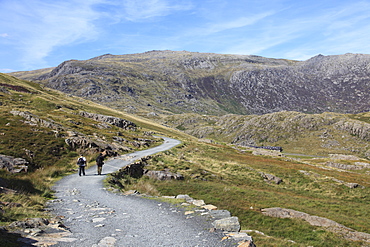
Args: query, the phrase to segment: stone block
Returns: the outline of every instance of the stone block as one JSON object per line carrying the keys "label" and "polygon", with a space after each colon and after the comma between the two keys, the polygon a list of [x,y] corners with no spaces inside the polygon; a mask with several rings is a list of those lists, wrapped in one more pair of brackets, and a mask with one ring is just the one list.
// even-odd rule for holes
{"label": "stone block", "polygon": [[216,219],[213,223],[214,228],[221,230],[232,232],[238,232],[240,229],[240,224],[237,217],[233,216],[235,217],[230,217],[217,220]]}
{"label": "stone block", "polygon": [[225,210],[213,210],[209,212],[212,218],[217,219],[219,219],[231,217],[231,213],[229,211]]}

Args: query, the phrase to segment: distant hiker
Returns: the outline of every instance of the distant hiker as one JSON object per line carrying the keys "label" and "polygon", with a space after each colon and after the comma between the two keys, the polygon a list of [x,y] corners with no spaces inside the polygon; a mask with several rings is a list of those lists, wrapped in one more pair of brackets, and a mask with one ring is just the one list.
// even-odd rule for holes
{"label": "distant hiker", "polygon": [[101,175],[102,170],[102,166],[104,165],[103,159],[104,161],[105,156],[101,153],[100,153],[96,160],[97,170],[98,175]]}
{"label": "distant hiker", "polygon": [[81,176],[83,174],[85,177],[85,169],[86,163],[86,159],[81,153],[81,156],[79,157],[77,161],[77,165],[79,166],[79,176]]}

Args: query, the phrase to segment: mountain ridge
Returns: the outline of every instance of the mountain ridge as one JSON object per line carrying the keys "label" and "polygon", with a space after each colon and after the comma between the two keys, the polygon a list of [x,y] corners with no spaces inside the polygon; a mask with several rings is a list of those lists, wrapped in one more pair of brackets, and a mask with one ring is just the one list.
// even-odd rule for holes
{"label": "mountain ridge", "polygon": [[370,88],[370,55],[362,54],[350,54],[327,56],[319,55],[305,61],[268,58],[251,55],[234,55],[177,51],[151,51],[143,53],[120,55],[106,54],[86,60],[68,60],[56,67],[37,71],[11,73],[16,77],[31,80],[60,91],[92,100],[120,110],[143,115],[153,112],[157,114],[197,113],[201,114],[222,115],[230,113],[239,114],[263,114],[282,111],[297,111],[307,113],[320,113],[328,111],[343,113],[356,113],[370,111],[370,96],[367,92]]}

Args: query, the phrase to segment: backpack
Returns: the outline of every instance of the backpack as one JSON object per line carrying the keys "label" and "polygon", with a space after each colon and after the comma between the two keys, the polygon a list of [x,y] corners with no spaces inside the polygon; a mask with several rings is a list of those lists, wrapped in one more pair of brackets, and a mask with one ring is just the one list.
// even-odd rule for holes
{"label": "backpack", "polygon": [[96,160],[98,166],[102,166],[104,164],[103,159],[104,161],[104,157],[101,155],[99,155]]}
{"label": "backpack", "polygon": [[81,166],[85,164],[85,162],[83,158],[81,157],[80,157],[77,162],[78,163],[76,164]]}

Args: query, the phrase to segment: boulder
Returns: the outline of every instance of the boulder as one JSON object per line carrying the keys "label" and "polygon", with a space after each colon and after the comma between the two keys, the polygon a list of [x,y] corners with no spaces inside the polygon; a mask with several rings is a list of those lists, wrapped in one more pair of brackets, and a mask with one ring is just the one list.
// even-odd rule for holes
{"label": "boulder", "polygon": [[280,178],[276,176],[270,174],[266,174],[261,172],[260,175],[261,173],[261,175],[264,179],[266,181],[270,183],[270,182],[274,182],[275,184],[279,184],[284,181]]}
{"label": "boulder", "polygon": [[195,200],[193,198],[186,194],[184,195],[179,194],[181,195],[177,195],[176,198],[177,199],[183,199],[187,201],[187,202]]}
{"label": "boulder", "polygon": [[204,200],[194,200],[193,199],[192,204],[199,207],[206,205],[205,204]]}
{"label": "boulder", "polygon": [[217,210],[217,206],[211,205],[212,204],[209,204],[201,206],[203,208],[207,210],[213,211],[211,210]]}
{"label": "boulder", "polygon": [[256,247],[256,246],[253,241],[244,241],[237,246],[239,247]]}
{"label": "boulder", "polygon": [[229,211],[225,210],[213,210],[209,212],[212,218],[217,219],[227,218],[231,217],[231,213]]}
{"label": "boulder", "polygon": [[344,183],[344,185],[352,189],[360,187],[361,186],[357,183]]}
{"label": "boulder", "polygon": [[234,216],[234,217],[223,218],[218,220],[215,220],[213,223],[214,228],[221,230],[232,232],[238,232],[240,229],[240,224],[238,219],[239,218]]}
{"label": "boulder", "polygon": [[129,175],[129,176],[134,178],[138,178],[142,177],[144,173],[144,169],[142,168],[146,165],[141,162],[137,162],[122,168],[122,174],[125,175]]}
{"label": "boulder", "polygon": [[240,243],[238,246],[239,247],[243,247],[241,246],[248,247],[256,246],[253,244],[253,240],[251,236],[244,232],[232,232],[225,235],[229,237],[230,237],[236,240]]}

